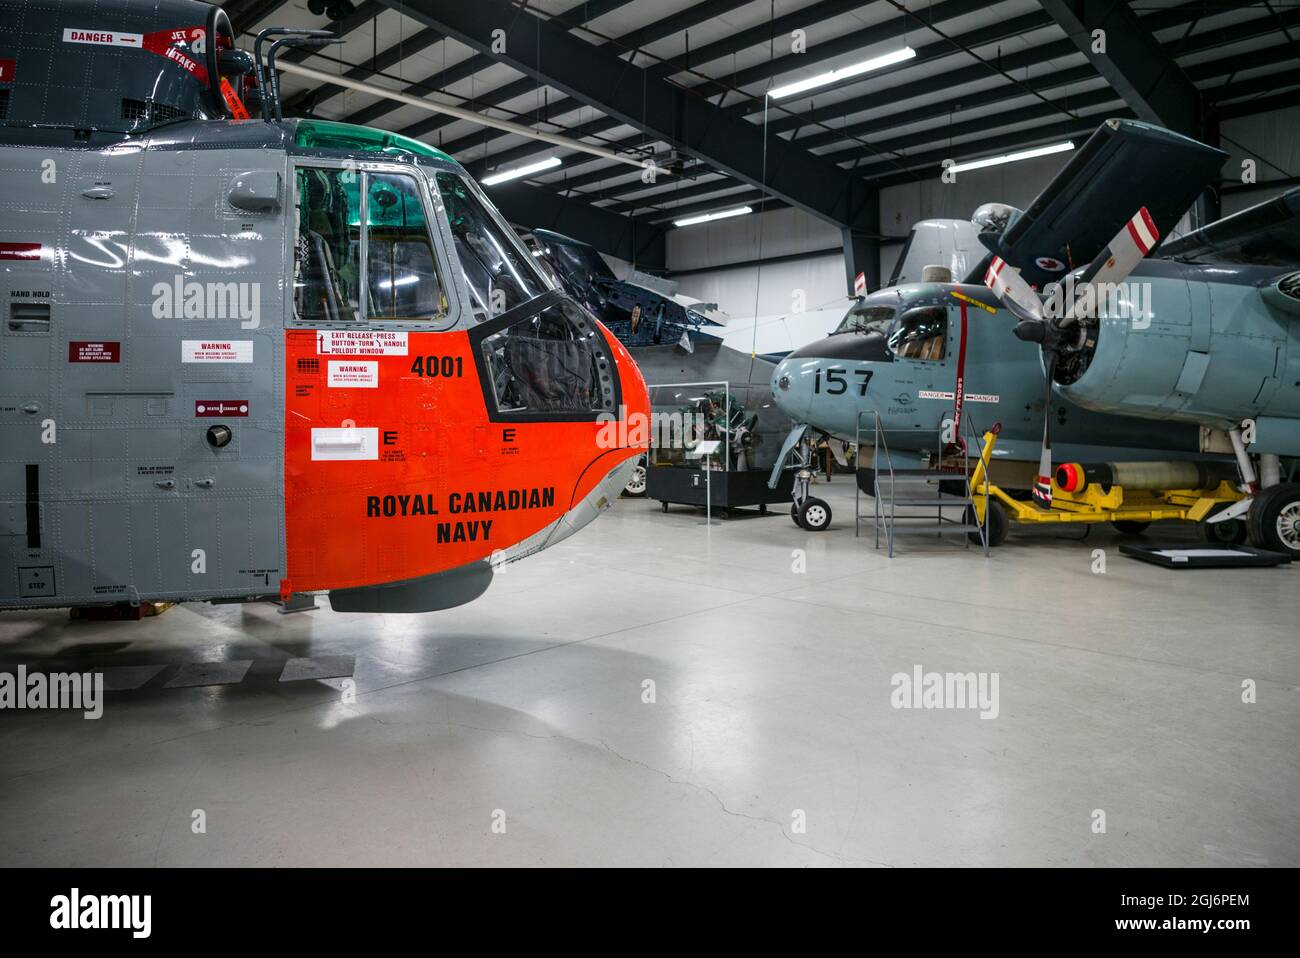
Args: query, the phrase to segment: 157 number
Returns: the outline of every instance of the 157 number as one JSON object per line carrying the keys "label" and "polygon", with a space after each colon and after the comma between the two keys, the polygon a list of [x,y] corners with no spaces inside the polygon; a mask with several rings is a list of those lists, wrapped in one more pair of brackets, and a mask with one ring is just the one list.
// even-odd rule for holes
{"label": "157 number", "polygon": [[[825,392],[829,395],[842,395],[847,391],[849,384],[846,377],[847,371],[840,367],[828,367],[825,371]],[[857,395],[865,397],[868,384],[873,374],[873,370],[865,369],[858,369],[853,372],[859,379]],[[815,372],[814,393],[819,395],[823,390],[823,371],[819,368]]]}

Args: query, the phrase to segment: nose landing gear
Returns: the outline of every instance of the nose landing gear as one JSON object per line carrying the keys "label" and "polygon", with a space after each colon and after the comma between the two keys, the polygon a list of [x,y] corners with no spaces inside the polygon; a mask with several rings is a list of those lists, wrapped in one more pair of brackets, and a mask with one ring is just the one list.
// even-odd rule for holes
{"label": "nose landing gear", "polygon": [[810,491],[812,480],[812,471],[802,467],[795,475],[791,516],[795,524],[811,532],[817,532],[825,530],[831,522],[832,514],[829,504],[822,499],[811,496]]}

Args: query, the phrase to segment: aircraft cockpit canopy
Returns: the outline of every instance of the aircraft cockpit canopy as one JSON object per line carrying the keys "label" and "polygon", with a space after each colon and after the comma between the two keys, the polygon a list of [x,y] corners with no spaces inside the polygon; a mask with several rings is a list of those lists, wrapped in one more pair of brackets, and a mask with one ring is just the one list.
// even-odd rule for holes
{"label": "aircraft cockpit canopy", "polygon": [[935,361],[944,359],[948,319],[947,310],[941,305],[915,306],[904,311],[889,336],[888,344],[893,353],[901,358]]}
{"label": "aircraft cockpit canopy", "polygon": [[894,320],[897,310],[893,304],[884,304],[861,303],[854,306],[849,310],[831,335],[843,333],[874,333],[887,334]]}

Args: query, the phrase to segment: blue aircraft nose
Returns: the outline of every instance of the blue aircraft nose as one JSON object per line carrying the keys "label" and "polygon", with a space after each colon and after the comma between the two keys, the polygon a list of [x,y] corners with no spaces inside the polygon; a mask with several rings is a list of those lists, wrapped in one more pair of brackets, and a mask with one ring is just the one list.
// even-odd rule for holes
{"label": "blue aircraft nose", "polygon": [[821,360],[814,358],[799,358],[787,357],[778,364],[772,376],[771,386],[774,402],[784,415],[797,422],[806,422],[810,413],[812,400],[812,382]]}

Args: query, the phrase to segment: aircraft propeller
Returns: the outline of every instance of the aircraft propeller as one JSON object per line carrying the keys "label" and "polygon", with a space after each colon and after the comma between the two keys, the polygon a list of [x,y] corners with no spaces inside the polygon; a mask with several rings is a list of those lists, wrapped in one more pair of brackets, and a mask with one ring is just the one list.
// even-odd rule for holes
{"label": "aircraft propeller", "polygon": [[[1072,285],[1057,286],[1046,309],[1037,291],[1002,257],[993,255],[983,281],[1019,320],[1013,332],[1022,341],[1038,343],[1042,351],[1045,380],[1044,425],[1039,466],[1033,491],[1034,501],[1046,508],[1050,507],[1053,473],[1050,434],[1052,388],[1057,364],[1068,330],[1078,322],[1081,312],[1095,312],[1099,302],[1098,290],[1105,285],[1121,283],[1160,240],[1160,233],[1147,208],[1143,206],[1124,225],[1115,236],[1082,271]],[[1072,301],[1062,307],[1066,295],[1072,296]]]}

